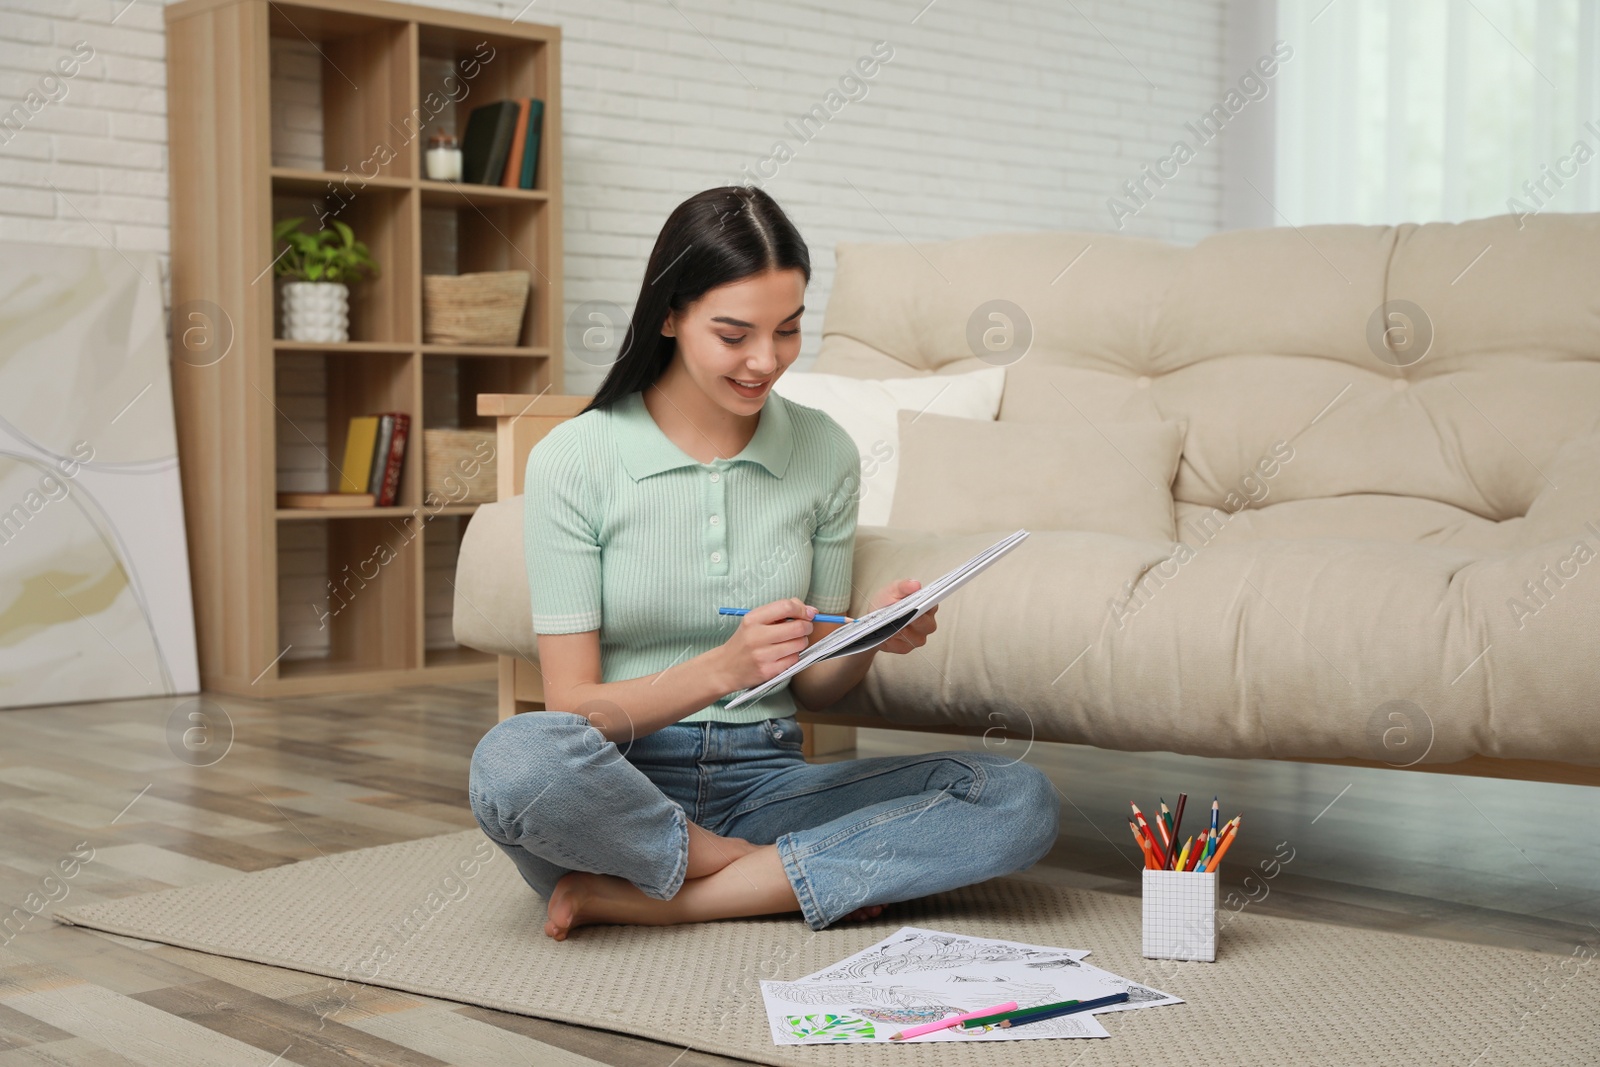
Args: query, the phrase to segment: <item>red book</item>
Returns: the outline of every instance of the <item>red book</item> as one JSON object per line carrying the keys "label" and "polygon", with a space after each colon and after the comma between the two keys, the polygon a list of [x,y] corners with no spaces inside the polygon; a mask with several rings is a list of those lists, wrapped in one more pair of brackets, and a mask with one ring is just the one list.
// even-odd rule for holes
{"label": "red book", "polygon": [[500,185],[509,188],[520,188],[523,155],[526,144],[528,119],[532,98],[524,98],[517,101],[518,111],[515,130],[509,154],[501,178]]}
{"label": "red book", "polygon": [[393,412],[394,425],[389,448],[386,457],[381,489],[376,506],[393,506],[397,500],[401,473],[409,427],[409,415],[403,412]]}

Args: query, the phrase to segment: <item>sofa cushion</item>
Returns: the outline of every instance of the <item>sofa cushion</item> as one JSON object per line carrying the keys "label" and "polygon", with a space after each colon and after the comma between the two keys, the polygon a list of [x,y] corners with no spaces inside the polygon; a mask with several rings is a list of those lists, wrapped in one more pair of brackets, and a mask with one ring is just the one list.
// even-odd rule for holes
{"label": "sofa cushion", "polygon": [[531,600],[524,557],[524,497],[520,494],[509,499],[478,506],[463,532],[457,558],[453,610],[453,630],[456,643],[499,655],[519,656],[537,662],[537,641],[533,630]]}
{"label": "sofa cushion", "polygon": [[[1079,367],[1142,374],[1153,305],[1188,252],[1156,240],[1091,233],[1027,233],[992,235],[935,243],[838,244],[834,279],[827,306],[823,344],[813,371],[851,375],[861,347],[888,355],[914,374],[983,367],[968,337],[975,319],[985,321],[985,306],[1002,299],[1025,312],[1033,351],[1060,355]],[[856,343],[834,359],[831,337]]]}
{"label": "sofa cushion", "polygon": [[888,525],[940,533],[958,533],[1005,528],[1094,531],[1165,543],[1173,540],[1173,514],[1170,487],[1182,447],[1183,435],[1177,423],[1051,423],[983,422],[901,411],[899,430],[902,458]]}
{"label": "sofa cushion", "polygon": [[999,407],[1006,374],[1004,368],[994,367],[953,376],[898,378],[875,380],[796,371],[779,376],[773,390],[791,401],[824,411],[844,428],[856,445],[861,461],[858,524],[885,525],[889,518],[900,461],[898,411],[927,412],[970,420],[994,420]]}
{"label": "sofa cushion", "polygon": [[1007,376],[998,419],[1009,422],[1043,422],[1097,425],[1107,422],[1134,422],[1161,423],[1164,418],[1152,399],[1149,377],[1093,370],[1026,358],[1007,368]]}
{"label": "sofa cushion", "polygon": [[1245,508],[1228,509],[1182,502],[1175,504],[1176,538],[1194,547],[1212,543],[1231,544],[1249,541],[1314,539],[1371,540],[1439,545],[1482,551],[1497,551],[1515,546],[1522,518],[1497,523],[1448,504],[1410,497],[1378,494],[1364,494],[1273,503],[1270,480],[1263,479],[1256,483],[1269,498]]}
{"label": "sofa cushion", "polygon": [[[829,711],[981,733],[1002,727],[1026,737],[1128,750],[1162,750],[1223,757],[1358,757],[1390,763],[1453,761],[1480,755],[1600,764],[1593,723],[1593,694],[1600,690],[1600,659],[1593,654],[1600,575],[1599,522],[1537,547],[1487,556],[1442,546],[1308,539],[1215,544],[1181,558],[1163,546],[1102,534],[1042,530],[941,606],[938,629],[916,656],[879,656],[862,683]],[[900,577],[934,577],[993,542],[1004,530],[949,536],[886,527],[858,532],[855,585],[868,591]],[[1393,748],[1380,709],[1398,699],[1418,707],[1416,746]]]}

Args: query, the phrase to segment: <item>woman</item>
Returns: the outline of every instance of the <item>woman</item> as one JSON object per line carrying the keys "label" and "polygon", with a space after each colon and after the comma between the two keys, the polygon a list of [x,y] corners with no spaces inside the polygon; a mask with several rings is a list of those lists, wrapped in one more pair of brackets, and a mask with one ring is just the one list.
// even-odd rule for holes
{"label": "woman", "polygon": [[[671,214],[655,244],[620,356],[585,412],[559,426],[531,451],[526,469],[526,564],[547,709],[501,721],[482,738],[472,757],[469,794],[478,823],[547,903],[546,935],[558,940],[588,923],[666,924],[800,911],[812,929],[878,914],[883,904],[958,887],[1033,864],[1054,844],[1058,810],[1052,784],[1036,768],[981,752],[947,753],[806,764],[795,709],[826,709],[861,681],[878,653],[907,654],[922,646],[936,626],[934,609],[874,651],[814,664],[759,700],[729,711],[728,699],[781,673],[833,627],[811,621],[817,613],[843,613],[849,605],[860,463],[853,442],[831,417],[771,393],[772,383],[796,360],[810,256],[796,229],[769,195],[752,188],[725,187],[692,196]],[[877,591],[867,603],[878,608],[914,593],[920,583],[906,578]],[[744,617],[718,615],[719,606],[752,607]]]}

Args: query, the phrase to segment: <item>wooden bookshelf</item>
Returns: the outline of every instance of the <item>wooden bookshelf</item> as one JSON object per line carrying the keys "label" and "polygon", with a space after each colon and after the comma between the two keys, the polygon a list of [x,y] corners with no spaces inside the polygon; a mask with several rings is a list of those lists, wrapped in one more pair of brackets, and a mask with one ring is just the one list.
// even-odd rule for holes
{"label": "wooden bookshelf", "polygon": [[[494,678],[494,656],[426,639],[426,618],[439,616],[451,591],[427,580],[429,553],[452,552],[473,506],[423,500],[422,430],[439,426],[495,430],[495,418],[477,413],[477,393],[561,393],[561,124],[559,28],[375,0],[181,0],[166,7],[174,329],[173,379],[203,686],[208,690],[252,696],[283,696]],[[275,338],[272,224],[283,217],[325,214],[349,223],[380,264],[380,275],[351,287],[351,342],[343,344],[294,343]],[[278,509],[278,433],[286,421],[327,459],[332,489],[349,416],[389,410],[408,412],[413,420],[397,506],[384,508]],[[545,101],[540,155],[533,191],[426,180],[423,154],[445,96],[459,102],[454,129],[459,137],[471,106],[526,95]],[[487,347],[422,344],[422,275],[528,269],[533,283],[520,337],[515,345]],[[321,166],[274,166],[274,41],[313,48],[321,63]],[[323,642],[311,658],[286,639],[284,554],[309,537],[326,557],[326,599],[305,598]],[[279,380],[290,363],[303,379],[312,371],[323,436],[316,440],[282,412]],[[225,355],[190,358],[179,322],[232,338]],[[446,395],[424,387],[442,379],[453,385]],[[454,235],[442,249],[429,234]]]}

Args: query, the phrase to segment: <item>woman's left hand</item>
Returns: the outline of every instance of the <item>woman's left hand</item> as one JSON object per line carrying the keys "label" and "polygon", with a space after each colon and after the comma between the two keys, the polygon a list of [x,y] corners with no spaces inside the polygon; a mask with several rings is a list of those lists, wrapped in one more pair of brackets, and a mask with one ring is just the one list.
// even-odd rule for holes
{"label": "woman's left hand", "polygon": [[[894,654],[907,654],[926,643],[928,636],[937,629],[935,616],[939,608],[935,606],[903,628],[889,640],[878,646],[877,650]],[[887,585],[868,601],[872,610],[895,603],[920,589],[920,581],[913,579],[904,579]]]}

